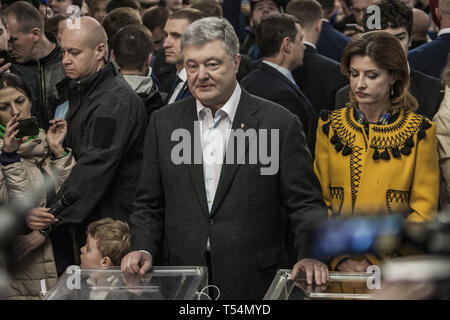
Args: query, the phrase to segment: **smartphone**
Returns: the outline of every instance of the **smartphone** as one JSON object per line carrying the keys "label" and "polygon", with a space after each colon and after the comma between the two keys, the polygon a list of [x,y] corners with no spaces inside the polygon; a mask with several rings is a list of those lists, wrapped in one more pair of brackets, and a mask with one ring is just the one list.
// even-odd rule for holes
{"label": "smartphone", "polygon": [[5,50],[0,50],[0,58],[4,59],[3,60],[3,61],[0,65],[0,67],[4,66],[6,64],[11,62],[12,61],[10,57],[9,51]]}
{"label": "smartphone", "polygon": [[353,30],[357,31],[358,30],[357,25],[358,24],[346,24],[345,26],[345,30]]}
{"label": "smartphone", "polygon": [[38,123],[36,117],[30,117],[32,118],[22,119],[18,120],[19,124],[18,127],[19,131],[16,137],[21,138],[27,136],[34,136],[38,134],[39,132],[39,128]]}

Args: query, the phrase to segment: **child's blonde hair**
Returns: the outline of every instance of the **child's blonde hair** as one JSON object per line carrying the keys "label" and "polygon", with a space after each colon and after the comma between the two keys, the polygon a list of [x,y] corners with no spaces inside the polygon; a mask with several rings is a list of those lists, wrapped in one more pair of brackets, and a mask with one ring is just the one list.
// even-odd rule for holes
{"label": "child's blonde hair", "polygon": [[110,257],[113,266],[119,266],[123,257],[131,250],[131,236],[128,224],[122,221],[109,218],[105,218],[100,220],[93,222],[88,225],[87,234],[94,238],[97,242],[97,247],[101,255],[105,257]]}

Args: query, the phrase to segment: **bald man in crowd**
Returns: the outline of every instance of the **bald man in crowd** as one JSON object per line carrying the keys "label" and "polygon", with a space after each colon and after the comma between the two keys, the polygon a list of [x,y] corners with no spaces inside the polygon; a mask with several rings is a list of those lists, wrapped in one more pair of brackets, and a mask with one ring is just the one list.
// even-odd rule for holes
{"label": "bald man in crowd", "polygon": [[412,40],[410,50],[415,48],[423,44],[428,42],[428,35],[429,19],[427,14],[423,11],[419,9],[413,8],[413,25],[411,39]]}
{"label": "bald man in crowd", "polygon": [[50,225],[57,229],[59,223],[75,225],[77,244],[81,245],[86,224],[99,218],[110,217],[127,221],[132,208],[136,186],[141,167],[143,147],[146,125],[146,113],[142,101],[133,91],[114,64],[108,60],[107,38],[103,27],[92,17],[82,17],[74,23],[69,19],[61,34],[62,63],[67,77],[56,86],[62,99],[56,110],[55,118],[65,118],[69,126],[64,146],[71,148],[77,161],[76,165],[57,195],[63,204],[64,210],[56,217],[48,213],[48,208],[33,209],[27,219],[29,227],[34,230],[44,229]]}

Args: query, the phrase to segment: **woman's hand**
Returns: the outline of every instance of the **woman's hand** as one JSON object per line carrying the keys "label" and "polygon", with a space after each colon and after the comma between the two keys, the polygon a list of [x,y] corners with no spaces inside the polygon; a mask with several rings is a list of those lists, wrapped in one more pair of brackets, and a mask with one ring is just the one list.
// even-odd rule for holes
{"label": "woman's hand", "polygon": [[67,133],[67,122],[62,119],[54,119],[50,120],[51,126],[48,130],[47,135],[47,142],[50,149],[57,159],[64,155],[64,149],[62,144]]}
{"label": "woman's hand", "polygon": [[17,116],[13,116],[7,124],[4,136],[4,140],[3,151],[10,153],[15,152],[19,149],[20,144],[26,141],[27,137],[22,137],[21,139],[17,139],[16,137],[19,132],[18,127],[19,123],[15,120],[17,120]]}

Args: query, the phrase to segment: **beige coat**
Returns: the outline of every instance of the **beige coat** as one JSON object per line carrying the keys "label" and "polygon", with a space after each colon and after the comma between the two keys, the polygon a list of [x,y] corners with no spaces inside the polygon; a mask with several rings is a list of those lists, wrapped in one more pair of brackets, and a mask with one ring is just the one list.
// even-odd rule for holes
{"label": "beige coat", "polygon": [[450,204],[450,86],[447,86],[445,92],[444,98],[439,109],[434,118],[436,125],[436,130],[438,142],[439,157],[441,173],[442,177],[444,181],[443,186],[441,189],[441,197],[443,204]]}
{"label": "beige coat", "polygon": [[[37,138],[21,145],[18,152],[21,157],[21,161],[5,166],[1,165],[0,178],[0,202],[5,203],[18,200],[34,187],[38,187],[44,182],[44,176],[39,167],[46,171],[54,179],[57,192],[66,178],[68,177],[75,164],[75,161],[71,152],[60,159],[52,160],[46,139],[46,133],[41,129]],[[48,237],[43,245],[35,250],[19,262],[16,262],[13,268],[10,284],[11,288],[10,298],[15,299],[39,299],[40,295],[41,287],[40,283],[41,279],[45,279],[47,291],[57,280],[57,275],[51,242]],[[37,207],[46,207],[46,193],[44,189],[39,200],[35,205]],[[3,146],[4,140],[0,139],[0,150]]]}

